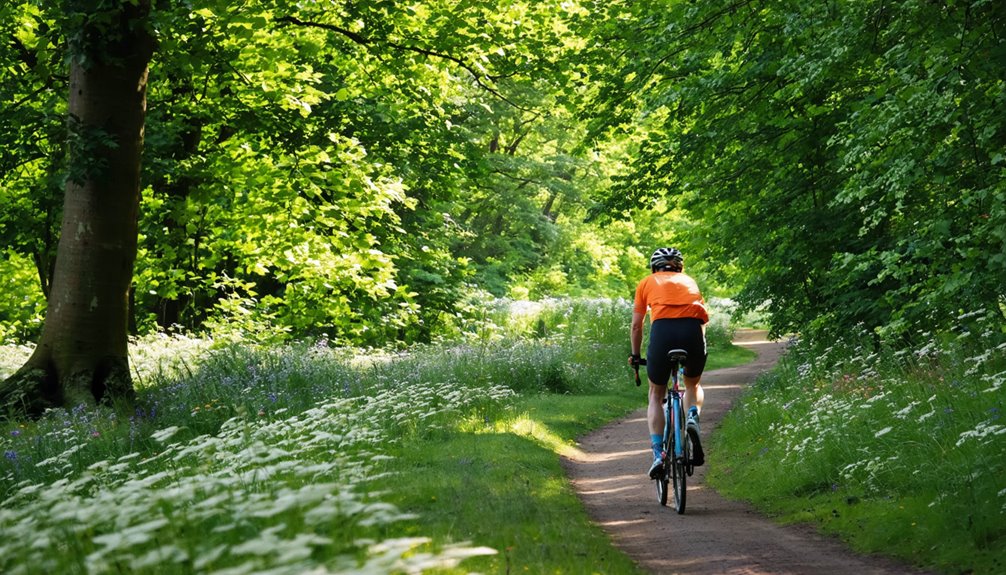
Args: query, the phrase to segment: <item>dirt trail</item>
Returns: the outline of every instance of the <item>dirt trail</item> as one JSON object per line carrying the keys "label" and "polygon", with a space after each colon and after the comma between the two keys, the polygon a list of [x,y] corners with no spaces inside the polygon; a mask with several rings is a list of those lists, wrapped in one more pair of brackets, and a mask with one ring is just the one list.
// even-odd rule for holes
{"label": "dirt trail", "polygon": [[[807,526],[777,526],[746,504],[727,500],[705,485],[705,471],[709,465],[716,465],[716,451],[706,448],[707,467],[699,467],[689,481],[686,514],[678,516],[672,506],[660,507],[656,500],[654,483],[645,476],[650,450],[644,409],[640,410],[581,439],[576,453],[564,459],[566,471],[592,518],[608,533],[614,543],[644,568],[654,573],[747,575],[768,574],[913,574],[922,573],[883,558],[856,556],[837,540],[821,536]],[[764,340],[764,332],[739,332],[737,343],[758,352],[757,360],[744,366],[707,372],[703,379],[705,401],[702,416],[703,437],[707,437],[747,384],[777,361],[784,344]]]}

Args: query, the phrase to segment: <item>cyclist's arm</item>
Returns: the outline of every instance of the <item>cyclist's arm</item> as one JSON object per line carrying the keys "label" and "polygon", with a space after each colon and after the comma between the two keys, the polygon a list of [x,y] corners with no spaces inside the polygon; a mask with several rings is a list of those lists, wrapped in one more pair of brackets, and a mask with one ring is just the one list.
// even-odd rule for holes
{"label": "cyclist's arm", "polygon": [[646,314],[634,311],[633,313],[630,331],[630,341],[632,353],[634,355],[640,355],[641,346],[643,334],[643,321]]}

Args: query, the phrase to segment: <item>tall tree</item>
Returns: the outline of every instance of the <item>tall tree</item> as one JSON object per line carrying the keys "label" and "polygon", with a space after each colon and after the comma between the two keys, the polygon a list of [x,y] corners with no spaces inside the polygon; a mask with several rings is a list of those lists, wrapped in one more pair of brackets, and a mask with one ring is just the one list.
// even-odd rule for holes
{"label": "tall tree", "polygon": [[68,130],[70,165],[65,191],[62,226],[46,319],[40,341],[26,364],[0,387],[0,399],[8,410],[38,414],[50,407],[130,397],[132,388],[127,352],[127,299],[136,253],[140,167],[146,100],[147,71],[155,43],[149,24],[150,0],[96,0],[89,2],[65,2],[61,23],[66,32],[71,55]]}

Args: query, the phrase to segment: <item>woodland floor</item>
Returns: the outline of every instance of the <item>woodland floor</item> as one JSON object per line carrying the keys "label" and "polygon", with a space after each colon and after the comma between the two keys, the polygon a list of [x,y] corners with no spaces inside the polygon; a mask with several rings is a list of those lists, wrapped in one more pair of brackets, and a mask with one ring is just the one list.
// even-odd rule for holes
{"label": "woodland floor", "polygon": [[[725,499],[705,484],[706,468],[716,465],[716,451],[706,447],[706,466],[698,468],[688,482],[686,514],[677,516],[670,500],[665,508],[657,503],[654,483],[645,475],[649,462],[649,441],[644,409],[581,438],[578,452],[564,460],[566,472],[592,518],[608,533],[614,544],[650,572],[664,574],[714,574],[737,575],[784,574],[914,574],[923,573],[883,557],[856,555],[837,539],[819,534],[813,527],[804,525],[781,526],[760,514],[748,504]],[[702,437],[707,438],[743,390],[758,374],[774,365],[785,344],[765,340],[765,332],[739,331],[736,343],[758,352],[756,361],[742,366],[708,372],[703,378],[705,400],[702,416]]]}

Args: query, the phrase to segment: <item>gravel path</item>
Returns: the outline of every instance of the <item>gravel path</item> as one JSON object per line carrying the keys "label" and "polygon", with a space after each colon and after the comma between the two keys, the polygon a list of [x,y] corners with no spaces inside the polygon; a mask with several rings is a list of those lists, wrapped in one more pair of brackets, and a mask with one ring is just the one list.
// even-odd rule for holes
{"label": "gravel path", "polygon": [[[580,439],[578,452],[563,459],[566,472],[592,518],[608,533],[614,543],[645,569],[653,573],[746,575],[767,574],[914,574],[921,573],[884,558],[857,556],[838,540],[820,535],[811,526],[780,526],[758,514],[750,505],[725,499],[704,484],[705,470],[716,463],[716,451],[706,448],[707,466],[696,469],[695,475],[689,478],[686,514],[678,516],[670,503],[662,508],[656,500],[654,484],[646,476],[650,450],[644,409]],[[758,352],[757,360],[743,366],[707,372],[703,379],[705,402],[702,414],[703,436],[708,436],[744,388],[778,359],[784,345],[764,340],[764,332],[738,332],[737,343]],[[645,397],[645,382],[638,392]]]}

